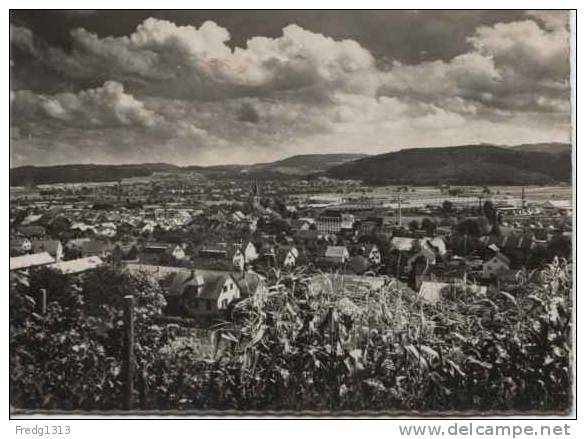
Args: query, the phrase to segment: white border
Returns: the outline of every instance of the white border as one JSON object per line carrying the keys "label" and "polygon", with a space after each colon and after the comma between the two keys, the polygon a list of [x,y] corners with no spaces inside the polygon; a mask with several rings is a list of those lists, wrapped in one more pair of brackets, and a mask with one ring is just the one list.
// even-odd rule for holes
{"label": "white border", "polygon": [[[239,420],[206,421],[195,424],[189,421],[155,420],[140,420],[128,421],[106,420],[93,421],[81,420],[55,421],[40,421],[8,420],[8,369],[8,337],[1,337],[4,357],[0,364],[5,408],[2,425],[6,437],[15,437],[15,425],[72,425],[73,435],[64,437],[94,438],[135,436],[140,435],[141,439],[166,437],[170,434],[184,436],[249,438],[276,437],[280,438],[369,437],[399,437],[398,424],[408,424],[419,425],[423,422],[452,424],[454,420],[437,421],[375,420],[337,420],[333,421],[319,420],[306,421],[284,420],[249,421]],[[334,2],[301,0],[275,3],[264,0],[250,0],[246,2],[224,0],[192,2],[183,0],[162,3],[151,1],[128,1],[124,2],[108,0],[90,3],[59,0],[50,3],[28,0],[8,2],[10,7],[21,9],[42,9],[47,7],[69,9],[90,8],[97,5],[103,9],[122,9],[126,8],[145,9],[273,9],[277,7],[281,9],[383,9],[391,7],[409,9],[464,9],[473,7],[479,9],[572,9],[578,7],[578,1],[474,1],[447,1],[443,2],[419,1],[398,1],[390,2],[367,0],[359,2],[338,1]],[[7,172],[1,174],[3,188],[4,230],[8,229],[9,184]],[[580,422],[570,421],[550,422],[554,425],[571,424],[572,437],[586,437],[586,430]],[[4,83],[8,85],[8,42],[2,46],[0,58],[5,60],[6,68],[2,70]],[[6,139],[5,169],[9,169],[8,143],[9,135],[7,122],[3,128],[3,139]],[[9,90],[7,86],[4,90],[6,104],[1,107],[4,119],[8,121]],[[586,394],[583,390],[585,378],[580,378],[578,382],[577,394],[582,404]],[[578,260],[582,260],[583,239],[577,234],[576,245]],[[582,191],[583,179],[579,179],[575,188],[577,194],[586,194],[586,188]],[[0,285],[8,285],[8,270],[1,274]],[[573,114],[574,128],[581,124],[583,117]],[[576,269],[578,285],[586,285],[581,272]],[[586,71],[578,56],[574,66],[581,72]],[[573,88],[573,103],[580,101],[580,91]],[[578,351],[585,352],[582,348],[586,336],[578,337]],[[7,28],[9,11],[5,8],[2,22]],[[539,425],[537,421],[511,421],[506,422]],[[4,316],[8,317],[8,294],[6,294]],[[8,234],[3,236],[4,249],[8,249]],[[576,197],[574,207],[578,214],[580,198]],[[586,47],[586,43],[580,44],[581,34],[578,34],[578,47]],[[577,334],[583,333],[586,323],[582,323]],[[575,88],[576,78],[573,71],[572,83]],[[580,302],[583,308],[586,298],[581,298]],[[481,421],[488,424],[496,421]],[[487,437],[473,435],[465,437]],[[8,28],[3,35],[8,35]]]}

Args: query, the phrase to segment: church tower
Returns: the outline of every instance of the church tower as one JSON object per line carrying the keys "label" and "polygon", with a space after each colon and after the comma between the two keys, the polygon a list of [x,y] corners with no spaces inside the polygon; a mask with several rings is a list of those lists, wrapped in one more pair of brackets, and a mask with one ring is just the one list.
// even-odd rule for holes
{"label": "church tower", "polygon": [[259,209],[261,208],[260,199],[261,197],[260,188],[256,179],[252,179],[251,181],[250,190],[249,201],[250,207],[254,210]]}

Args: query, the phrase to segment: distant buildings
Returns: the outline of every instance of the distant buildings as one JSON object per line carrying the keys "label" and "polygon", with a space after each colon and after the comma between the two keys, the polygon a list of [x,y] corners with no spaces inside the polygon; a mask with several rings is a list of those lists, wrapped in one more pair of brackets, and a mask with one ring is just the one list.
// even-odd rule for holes
{"label": "distant buildings", "polygon": [[348,231],[353,229],[355,219],[354,215],[347,213],[343,213],[339,211],[330,210],[326,210],[317,218],[316,225],[317,231],[321,233],[329,233],[333,234],[342,232],[344,230]]}

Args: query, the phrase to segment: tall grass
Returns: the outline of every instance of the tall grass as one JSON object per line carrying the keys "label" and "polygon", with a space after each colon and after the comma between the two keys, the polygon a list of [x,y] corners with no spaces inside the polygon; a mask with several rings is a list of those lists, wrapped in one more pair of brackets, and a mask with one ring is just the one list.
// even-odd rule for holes
{"label": "tall grass", "polygon": [[341,283],[323,276],[323,283],[301,272],[282,275],[274,285],[239,303],[234,312],[234,322],[217,328],[217,339],[229,344],[216,361],[208,363],[195,386],[186,388],[181,397],[184,407],[253,410],[349,410],[490,411],[527,410],[564,412],[570,405],[570,372],[571,284],[567,263],[556,260],[542,272],[538,284],[521,278],[513,293],[491,291],[485,296],[476,296],[469,287],[451,291],[436,305],[426,304],[397,281],[388,281],[380,291],[345,291]]}

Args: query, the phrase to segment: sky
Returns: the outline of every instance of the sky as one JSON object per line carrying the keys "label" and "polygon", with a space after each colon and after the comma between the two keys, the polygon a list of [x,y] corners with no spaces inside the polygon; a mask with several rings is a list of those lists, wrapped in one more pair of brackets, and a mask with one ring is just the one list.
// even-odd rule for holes
{"label": "sky", "polygon": [[566,11],[316,11],[159,11],[138,10],[124,11],[11,11],[10,19],[10,148],[11,166],[83,163],[171,163],[181,165],[203,165],[264,162],[307,153],[383,153],[411,147],[429,147],[486,143],[502,145],[570,140],[569,29]]}

